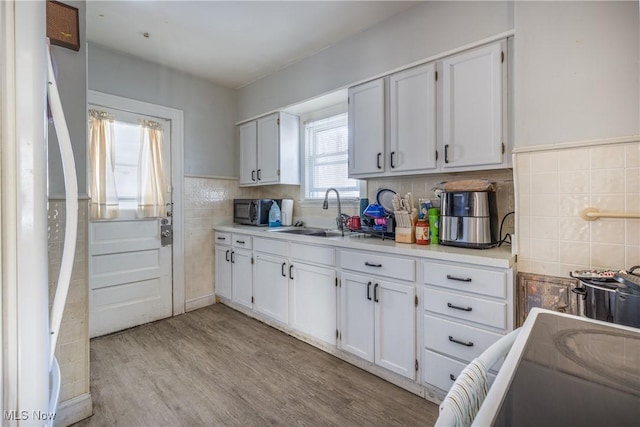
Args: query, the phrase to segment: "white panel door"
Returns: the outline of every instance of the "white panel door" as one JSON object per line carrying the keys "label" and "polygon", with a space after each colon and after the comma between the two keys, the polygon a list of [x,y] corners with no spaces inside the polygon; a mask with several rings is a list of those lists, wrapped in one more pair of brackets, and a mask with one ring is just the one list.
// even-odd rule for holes
{"label": "white panel door", "polygon": [[385,162],[384,148],[385,134],[385,117],[384,78],[350,88],[349,89],[348,122],[348,154],[349,158],[348,171],[349,177],[377,174],[384,172]]}
{"label": "white panel door", "polygon": [[286,258],[272,256],[264,254],[257,254],[255,257],[255,271],[254,302],[254,310],[284,324],[288,324],[288,291],[289,275],[293,275]]}
{"label": "white panel door", "polygon": [[370,362],[374,362],[374,313],[373,290],[374,284],[371,279],[363,276],[347,273],[343,273],[341,277],[341,321],[340,325],[341,341],[341,349],[351,353]]}
{"label": "white panel door", "polygon": [[392,371],[411,379],[415,379],[416,342],[415,319],[415,288],[412,286],[380,281],[376,281],[374,290],[375,310],[375,363]]}
{"label": "white panel door", "polygon": [[280,156],[279,151],[280,147],[279,140],[279,117],[277,113],[258,119],[257,123],[258,157],[258,168],[257,173],[258,181],[262,184],[279,182],[279,172],[280,166],[279,162]]}
{"label": "white panel door", "polygon": [[253,281],[252,258],[252,253],[250,250],[238,249],[233,249],[230,255],[230,259],[232,264],[232,302],[245,306],[251,310],[253,306]]}
{"label": "white panel door", "polygon": [[215,289],[215,295],[229,299],[232,297],[232,273],[231,254],[232,250],[230,246],[222,245],[215,245],[215,281],[214,285]]}
{"label": "white panel door", "polygon": [[332,345],[336,345],[336,324],[337,310],[336,274],[335,269],[314,266],[302,263],[293,263],[292,274],[293,280],[290,280],[290,325],[297,330]]}
{"label": "white panel door", "polygon": [[469,166],[496,165],[503,163],[502,140],[502,82],[503,78],[502,43],[498,42],[450,57],[443,60],[443,140],[445,152],[443,168],[451,168]]}
{"label": "white panel door", "polygon": [[431,63],[394,74],[390,76],[390,151],[388,155],[389,172],[428,171],[436,168],[436,93],[435,64]]}
{"label": "white panel door", "polygon": [[244,124],[239,127],[240,141],[240,177],[239,184],[244,185],[257,183],[257,128],[256,121],[252,121]]}
{"label": "white panel door", "polygon": [[90,325],[90,336],[95,337],[167,317],[172,316],[171,246],[161,247],[159,218],[141,220],[103,221],[90,221],[90,286],[91,290]]}

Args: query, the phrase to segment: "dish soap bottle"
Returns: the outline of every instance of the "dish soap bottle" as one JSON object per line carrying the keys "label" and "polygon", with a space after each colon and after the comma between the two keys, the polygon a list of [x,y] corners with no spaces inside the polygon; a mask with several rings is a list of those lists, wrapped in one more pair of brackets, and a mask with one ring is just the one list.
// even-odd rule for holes
{"label": "dish soap bottle", "polygon": [[279,207],[275,200],[273,202],[272,200],[272,205],[269,211],[269,221],[268,223],[269,227],[279,227],[281,224],[281,212]]}

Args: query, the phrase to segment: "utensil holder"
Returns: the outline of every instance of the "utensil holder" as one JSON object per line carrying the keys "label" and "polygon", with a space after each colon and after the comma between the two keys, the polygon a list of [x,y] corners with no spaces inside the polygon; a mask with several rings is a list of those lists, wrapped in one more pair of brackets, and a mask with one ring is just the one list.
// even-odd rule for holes
{"label": "utensil holder", "polygon": [[395,227],[395,241],[399,243],[415,243],[415,225],[410,228],[405,228]]}

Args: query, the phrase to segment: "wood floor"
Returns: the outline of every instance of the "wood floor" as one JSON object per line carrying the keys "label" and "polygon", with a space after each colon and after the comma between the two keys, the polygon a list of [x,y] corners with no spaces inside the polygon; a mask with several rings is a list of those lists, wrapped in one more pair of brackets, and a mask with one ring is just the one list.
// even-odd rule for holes
{"label": "wood floor", "polygon": [[437,406],[341,360],[220,304],[216,304],[190,313],[92,340],[90,347],[91,394],[93,399],[94,415],[75,426],[214,426],[223,425],[252,426],[276,425],[327,426],[432,426],[437,418]]}

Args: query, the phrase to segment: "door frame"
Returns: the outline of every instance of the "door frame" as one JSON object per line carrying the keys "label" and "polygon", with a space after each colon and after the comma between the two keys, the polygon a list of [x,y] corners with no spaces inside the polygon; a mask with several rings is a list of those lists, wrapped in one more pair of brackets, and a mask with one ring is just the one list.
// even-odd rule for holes
{"label": "door frame", "polygon": [[172,213],[173,235],[172,296],[173,316],[185,313],[185,291],[184,242],[183,187],[184,183],[183,170],[183,159],[184,155],[183,142],[183,111],[168,107],[88,89],[87,98],[88,106],[101,106],[133,113],[137,113],[162,119],[171,120],[171,157],[172,193],[173,206]]}

